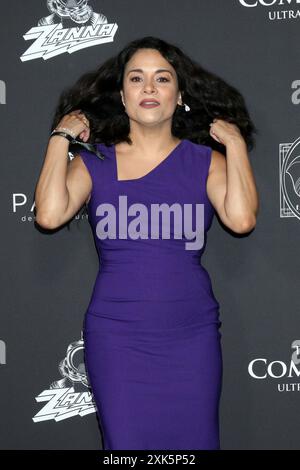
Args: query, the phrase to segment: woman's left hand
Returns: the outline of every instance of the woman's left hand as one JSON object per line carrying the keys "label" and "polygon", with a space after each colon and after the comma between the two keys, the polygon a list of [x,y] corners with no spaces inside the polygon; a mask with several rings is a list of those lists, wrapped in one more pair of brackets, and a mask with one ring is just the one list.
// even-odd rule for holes
{"label": "woman's left hand", "polygon": [[220,143],[226,146],[233,141],[240,140],[244,140],[239,128],[237,125],[221,119],[214,119],[210,126],[210,130],[209,132],[212,138],[213,138]]}

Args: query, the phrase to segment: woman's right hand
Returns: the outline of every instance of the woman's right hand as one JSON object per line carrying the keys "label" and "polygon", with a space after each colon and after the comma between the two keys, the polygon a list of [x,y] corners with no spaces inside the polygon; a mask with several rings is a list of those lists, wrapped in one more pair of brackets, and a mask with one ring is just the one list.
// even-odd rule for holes
{"label": "woman's right hand", "polygon": [[64,115],[56,127],[56,128],[63,127],[69,129],[76,137],[74,138],[78,137],[85,142],[89,139],[90,135],[90,131],[89,122],[86,116],[79,110],[75,110],[65,115]]}

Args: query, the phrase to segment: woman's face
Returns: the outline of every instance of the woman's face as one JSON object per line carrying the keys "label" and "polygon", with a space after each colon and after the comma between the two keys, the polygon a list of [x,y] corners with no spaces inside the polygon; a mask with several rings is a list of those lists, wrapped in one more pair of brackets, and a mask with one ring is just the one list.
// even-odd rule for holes
{"label": "woman's face", "polygon": [[[130,119],[149,126],[159,124],[166,120],[171,120],[177,104],[182,104],[180,91],[178,89],[178,85],[176,72],[172,65],[155,49],[139,49],[126,64],[123,81],[123,89],[121,93],[122,100],[125,105],[125,111]],[[154,99],[158,101],[160,105],[150,108],[141,107],[140,102],[145,99]]]}

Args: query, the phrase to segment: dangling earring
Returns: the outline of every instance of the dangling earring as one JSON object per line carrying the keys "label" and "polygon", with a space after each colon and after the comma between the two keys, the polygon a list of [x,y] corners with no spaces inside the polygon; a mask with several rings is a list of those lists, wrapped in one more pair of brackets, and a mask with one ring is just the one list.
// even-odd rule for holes
{"label": "dangling earring", "polygon": [[183,103],[183,100],[182,103],[180,106],[184,106],[186,112],[190,111],[190,108],[187,104]]}

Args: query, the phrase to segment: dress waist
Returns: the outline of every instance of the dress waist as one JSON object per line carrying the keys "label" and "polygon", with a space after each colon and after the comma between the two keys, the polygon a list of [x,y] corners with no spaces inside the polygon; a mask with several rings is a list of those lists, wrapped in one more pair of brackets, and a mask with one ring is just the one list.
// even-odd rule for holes
{"label": "dress waist", "polygon": [[119,268],[108,265],[100,268],[95,281],[89,308],[95,312],[101,302],[107,302],[107,308],[115,309],[115,304],[119,303],[122,309],[125,304],[162,302],[170,305],[175,302],[183,303],[189,300],[196,302],[199,309],[209,309],[218,307],[219,305],[214,295],[209,274],[203,266],[199,265],[189,265],[189,267],[178,264],[177,266],[161,265],[152,264],[151,266],[135,264],[135,270],[131,270],[130,266]]}

